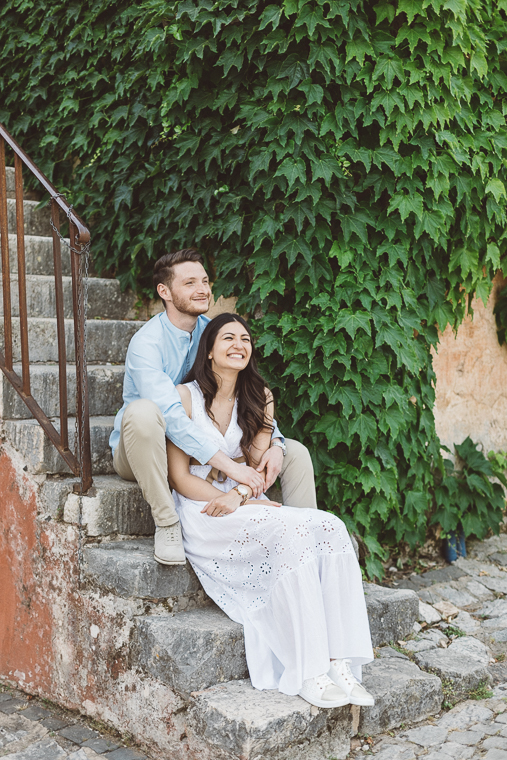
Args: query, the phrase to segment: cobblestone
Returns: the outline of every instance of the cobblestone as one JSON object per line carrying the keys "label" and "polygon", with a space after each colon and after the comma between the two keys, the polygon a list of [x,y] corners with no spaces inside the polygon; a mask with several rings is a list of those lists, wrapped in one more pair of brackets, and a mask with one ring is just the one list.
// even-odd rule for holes
{"label": "cobblestone", "polygon": [[8,689],[0,692],[0,757],[4,760],[100,760],[148,760],[147,755],[136,749],[124,745],[121,739],[106,733],[99,732],[88,719],[55,706],[49,706],[37,698],[28,697],[18,690],[10,689],[0,684],[0,689]]}
{"label": "cobblestone", "polygon": [[[430,571],[398,582],[398,587],[414,589],[420,598],[419,625],[406,640],[397,642],[399,648],[421,667],[446,679],[447,700],[463,699],[472,688],[477,699],[464,700],[438,716],[376,736],[369,750],[360,747],[348,755],[351,760],[366,760],[370,757],[380,760],[502,760],[507,760],[507,597],[507,534],[470,544],[468,558],[459,560],[449,567]],[[377,651],[379,657],[400,657],[400,651],[386,647]],[[454,681],[455,691],[448,690]]]}

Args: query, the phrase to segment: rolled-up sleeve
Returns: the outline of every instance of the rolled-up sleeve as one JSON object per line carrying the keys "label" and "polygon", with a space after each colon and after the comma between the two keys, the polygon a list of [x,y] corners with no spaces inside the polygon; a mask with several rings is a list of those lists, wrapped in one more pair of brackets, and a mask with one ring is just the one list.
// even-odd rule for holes
{"label": "rolled-up sleeve", "polygon": [[187,415],[181,402],[179,394],[172,380],[164,370],[162,356],[157,346],[149,338],[142,340],[132,340],[127,353],[126,362],[126,368],[140,398],[150,399],[160,408],[166,424],[166,435],[174,444],[188,455],[195,458],[202,464],[206,464],[219,450],[215,444],[209,441],[205,433],[199,429]]}

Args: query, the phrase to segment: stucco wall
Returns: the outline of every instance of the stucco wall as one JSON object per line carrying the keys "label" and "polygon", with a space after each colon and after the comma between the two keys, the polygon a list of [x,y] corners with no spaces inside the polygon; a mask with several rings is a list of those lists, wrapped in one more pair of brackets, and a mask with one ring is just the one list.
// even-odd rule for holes
{"label": "stucco wall", "polygon": [[462,442],[468,435],[475,443],[481,443],[485,455],[491,450],[507,450],[507,346],[498,344],[495,320],[493,310],[498,292],[506,282],[498,274],[487,307],[479,300],[473,301],[473,318],[467,317],[455,334],[449,326],[441,336],[437,351],[433,353],[433,365],[437,377],[435,415],[436,428],[441,441],[453,451],[453,444]]}
{"label": "stucco wall", "polygon": [[206,753],[189,747],[185,740],[186,725],[183,701],[164,684],[132,668],[129,663],[130,637],[135,615],[144,614],[143,600],[123,599],[84,586],[79,580],[78,561],[78,531],[76,526],[56,521],[44,513],[43,501],[38,497],[38,480],[24,472],[22,459],[5,443],[0,448],[0,680],[18,685],[27,692],[42,696],[106,722],[122,732],[133,736],[156,757],[178,760],[206,760]]}

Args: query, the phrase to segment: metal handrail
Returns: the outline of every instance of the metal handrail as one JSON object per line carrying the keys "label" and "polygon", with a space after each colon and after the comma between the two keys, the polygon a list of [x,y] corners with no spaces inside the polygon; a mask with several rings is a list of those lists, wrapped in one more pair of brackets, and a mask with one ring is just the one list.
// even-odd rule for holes
{"label": "metal handrail", "polygon": [[[86,328],[84,303],[85,293],[80,259],[87,254],[90,238],[89,230],[63,197],[0,123],[0,236],[2,267],[4,326],[4,352],[0,351],[0,369],[23,400],[74,475],[80,476],[80,485],[74,490],[82,494],[88,492],[92,485],[91,448],[89,419],[88,386],[85,347]],[[59,376],[60,431],[58,431],[31,394],[26,287],[26,279],[22,164],[27,167],[51,197],[51,219],[53,231],[53,245]],[[66,351],[62,270],[60,242],[60,228],[59,209],[63,210],[69,221],[76,374],[76,407],[77,431],[74,454],[69,448],[67,398]],[[5,151],[6,142],[14,152],[19,308],[22,378],[14,371],[13,365],[10,260],[8,234],[7,189]]]}

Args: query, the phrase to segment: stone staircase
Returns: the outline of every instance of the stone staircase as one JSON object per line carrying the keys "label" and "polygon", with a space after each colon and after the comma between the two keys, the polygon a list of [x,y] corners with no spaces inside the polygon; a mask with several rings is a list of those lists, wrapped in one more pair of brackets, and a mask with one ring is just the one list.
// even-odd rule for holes
{"label": "stone staircase", "polygon": [[[131,690],[164,689],[167,697],[153,718],[166,730],[173,720],[183,726],[181,757],[240,760],[269,757],[279,760],[346,758],[354,733],[373,734],[439,711],[443,698],[440,679],[397,657],[396,651],[384,645],[410,635],[419,614],[419,600],[412,589],[395,590],[364,584],[374,646],[379,647],[377,659],[363,670],[365,683],[377,699],[375,707],[319,710],[297,697],[253,690],[248,679],[242,627],[225,616],[205,594],[190,566],[164,567],[153,561],[153,525],[150,511],[136,484],[124,481],[114,474],[108,440],[115,414],[122,403],[123,363],[129,340],[144,322],[133,319],[134,296],[120,293],[118,281],[94,277],[90,279],[87,331],[94,492],[82,498],[83,564],[78,592],[92,610],[107,610],[112,619],[120,619]],[[58,416],[58,376],[52,252],[47,209],[36,209],[37,201],[24,200],[32,392],[50,419]],[[72,491],[75,479],[19,397],[2,375],[0,386],[0,412],[5,440],[21,457],[23,468],[37,485],[40,519],[75,526],[79,521],[80,500]],[[68,343],[69,415],[75,414],[74,398],[73,333],[68,252],[62,248]],[[102,707],[108,721],[123,731],[126,720],[112,704]],[[140,744],[148,744],[142,721],[129,718],[128,729]],[[15,228],[14,173],[8,169],[10,229]],[[14,359],[19,362],[19,329],[14,318]],[[13,276],[16,272],[16,237],[10,236]],[[103,674],[113,671],[106,654],[99,655]],[[73,446],[74,418],[69,419],[69,435]],[[86,712],[90,701],[83,701],[82,710]],[[13,280],[14,309],[17,285]],[[168,703],[177,706],[167,715]]]}

